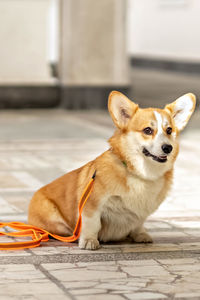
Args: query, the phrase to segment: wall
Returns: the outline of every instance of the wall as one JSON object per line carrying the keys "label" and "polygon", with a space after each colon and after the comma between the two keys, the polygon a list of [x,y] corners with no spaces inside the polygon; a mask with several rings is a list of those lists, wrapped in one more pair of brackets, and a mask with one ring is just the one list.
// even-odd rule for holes
{"label": "wall", "polygon": [[128,44],[128,51],[131,56],[157,58],[161,59],[180,60],[200,62],[200,35],[199,31],[200,25],[200,20],[199,16],[200,10],[200,0],[128,0],[128,20],[127,24]]}
{"label": "wall", "polygon": [[48,0],[0,0],[0,80],[0,84],[45,84],[51,81],[50,69],[48,63],[48,36],[47,32],[48,26],[48,17],[50,1]]}

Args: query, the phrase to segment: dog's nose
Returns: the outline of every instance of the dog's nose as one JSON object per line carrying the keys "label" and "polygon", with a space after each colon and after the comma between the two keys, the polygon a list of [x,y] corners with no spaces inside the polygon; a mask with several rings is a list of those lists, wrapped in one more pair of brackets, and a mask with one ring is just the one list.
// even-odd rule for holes
{"label": "dog's nose", "polygon": [[172,149],[173,149],[172,145],[168,144],[163,144],[161,148],[162,148],[163,152],[167,154],[171,153]]}

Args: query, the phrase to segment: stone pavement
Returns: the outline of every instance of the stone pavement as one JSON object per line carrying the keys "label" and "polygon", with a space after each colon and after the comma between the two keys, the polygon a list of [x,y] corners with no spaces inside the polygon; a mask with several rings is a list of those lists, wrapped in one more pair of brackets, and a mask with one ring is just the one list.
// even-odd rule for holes
{"label": "stone pavement", "polygon": [[[97,252],[81,250],[75,244],[66,244],[52,240],[35,249],[20,251],[0,251],[0,300],[34,300],[57,299],[87,300],[160,299],[200,299],[200,204],[199,200],[200,188],[200,141],[199,114],[196,114],[188,128],[181,137],[181,150],[176,164],[173,190],[157,212],[149,218],[146,224],[154,240],[154,244],[132,244],[128,242],[104,244]],[[107,112],[92,111],[88,112],[73,112],[58,110],[40,110],[28,111],[0,111],[0,221],[26,221],[29,201],[34,191],[40,187],[66,172],[81,165],[94,158],[108,147],[106,141],[113,131],[113,127]],[[5,237],[0,239],[5,242]]]}

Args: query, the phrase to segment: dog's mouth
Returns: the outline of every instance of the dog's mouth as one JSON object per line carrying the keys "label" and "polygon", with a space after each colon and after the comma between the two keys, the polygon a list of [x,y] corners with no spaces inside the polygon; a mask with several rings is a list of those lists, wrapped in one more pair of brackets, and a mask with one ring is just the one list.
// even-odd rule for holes
{"label": "dog's mouth", "polygon": [[143,154],[148,157],[150,157],[154,160],[158,162],[163,163],[167,161],[167,155],[164,155],[156,156],[152,154],[145,148],[143,148]]}

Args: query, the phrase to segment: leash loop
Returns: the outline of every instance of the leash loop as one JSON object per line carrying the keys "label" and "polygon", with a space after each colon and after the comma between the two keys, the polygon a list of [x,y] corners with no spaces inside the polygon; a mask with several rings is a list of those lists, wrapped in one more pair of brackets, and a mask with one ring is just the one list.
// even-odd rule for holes
{"label": "leash loop", "polygon": [[11,232],[4,231],[0,231],[0,236],[6,236],[16,238],[22,237],[21,238],[27,237],[31,238],[31,240],[20,242],[10,242],[0,243],[0,250],[18,250],[28,248],[32,248],[40,246],[41,242],[47,242],[50,236],[60,241],[67,242],[72,242],[76,241],[79,237],[81,232],[82,224],[82,212],[85,205],[88,199],[92,192],[95,178],[96,174],[96,170],[91,179],[85,188],[83,192],[79,201],[78,210],[78,219],[72,236],[66,237],[60,236],[49,232],[45,230],[38,227],[20,222],[0,222],[0,228],[10,228],[16,230]]}

